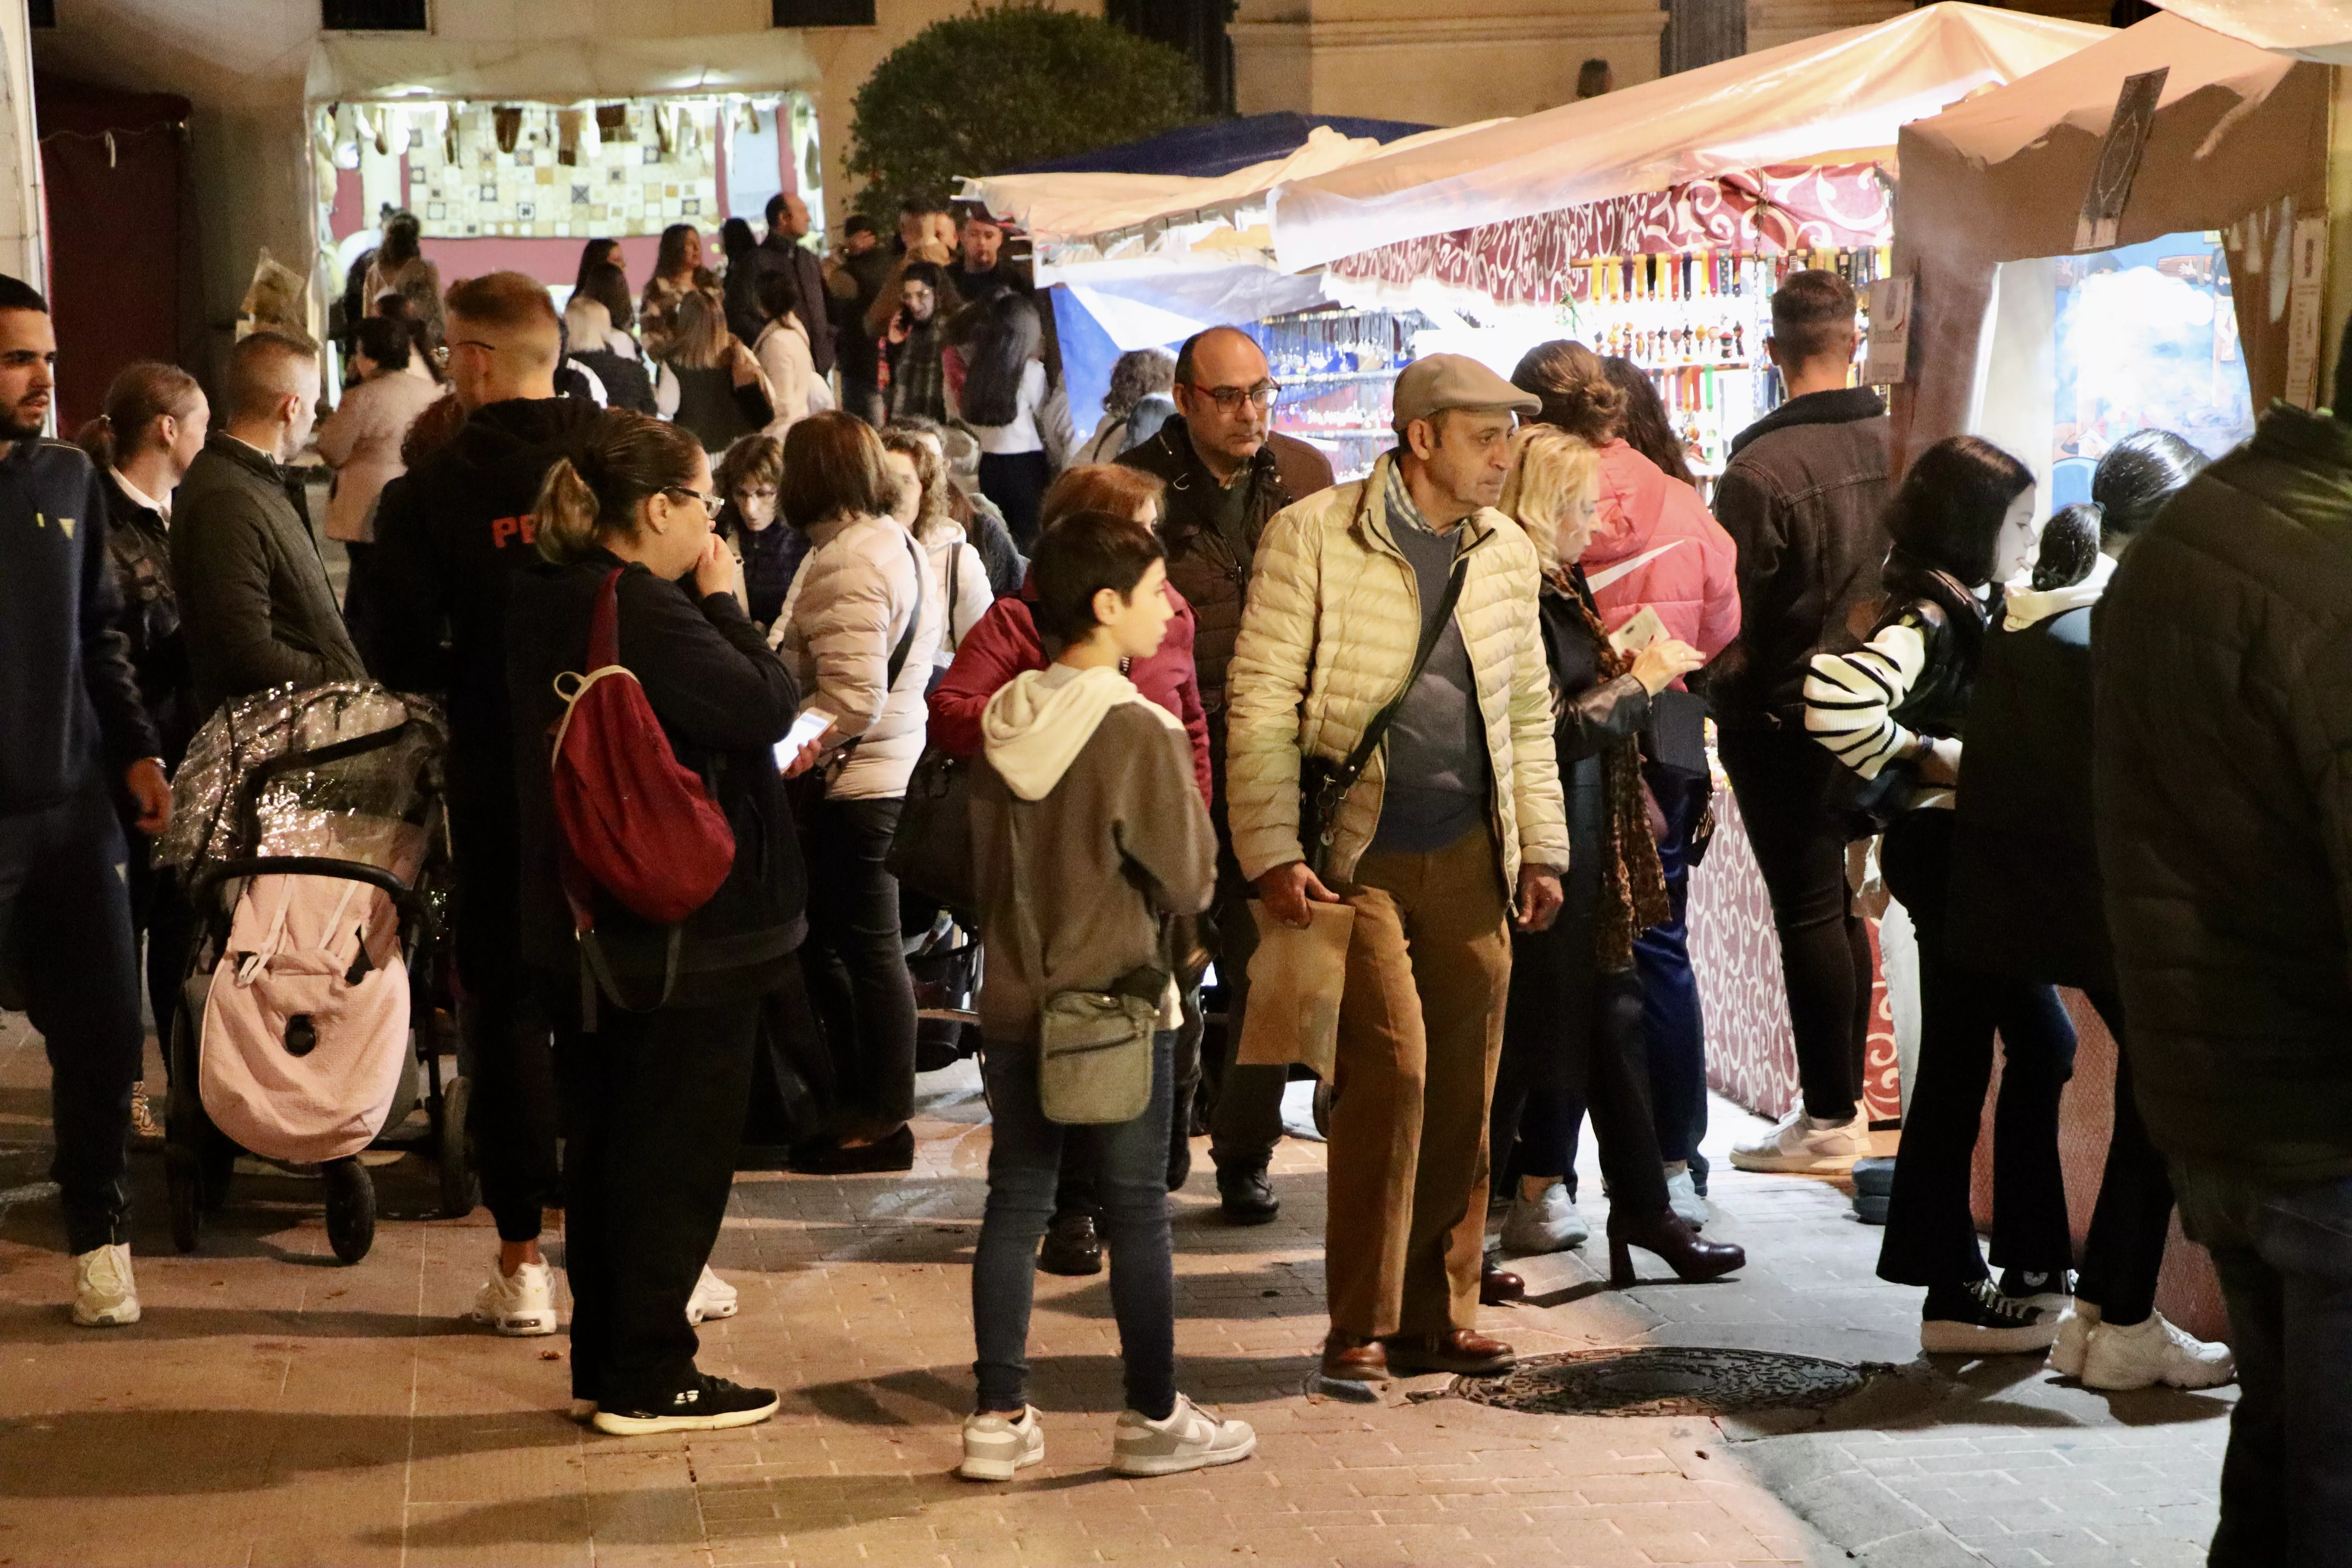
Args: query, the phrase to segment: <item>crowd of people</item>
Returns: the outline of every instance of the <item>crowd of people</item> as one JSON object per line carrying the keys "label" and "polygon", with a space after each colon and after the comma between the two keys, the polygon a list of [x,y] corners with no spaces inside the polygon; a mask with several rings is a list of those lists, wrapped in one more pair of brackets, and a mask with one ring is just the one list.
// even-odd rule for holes
{"label": "crowd of people", "polygon": [[[0,595],[0,910],[53,1066],[58,1174],[82,1324],[135,1321],[124,1152],[140,1058],[139,940],[158,1017],[176,988],[192,911],[146,856],[192,731],[226,702],[277,688],[367,679],[446,708],[457,1013],[474,1081],[470,1127],[499,1247],[473,1313],[509,1335],[559,1328],[542,1216],[562,1211],[575,1415],[612,1433],[756,1422],[778,1399],[698,1370],[696,1322],[737,1310],[710,1268],[742,1129],[777,1100],[793,1169],[837,1175],[911,1169],[916,1076],[956,1051],[919,1013],[911,961],[959,928],[985,953],[975,1008],[993,1137],[972,1292],[978,1388],[962,1473],[1003,1480],[1044,1453],[1024,1358],[1034,1270],[1109,1271],[1128,1384],[1113,1464],[1148,1476],[1245,1459],[1255,1436],[1179,1392],[1168,1202],[1204,1131],[1226,1221],[1271,1221],[1287,1064],[1242,1048],[1255,953],[1336,920],[1325,1380],[1508,1370],[1478,1310],[1524,1291],[1507,1258],[1581,1246],[1575,1150],[1589,1116],[1608,1191],[1609,1277],[1633,1284],[1638,1249],[1693,1281],[1740,1269],[1742,1248],[1707,1237],[1705,1038],[1684,921],[1690,876],[1714,830],[1708,721],[1771,900],[1801,1079],[1801,1103],[1730,1159],[1741,1170],[1841,1174],[1871,1150],[1861,1071],[1874,970],[1849,857],[1864,839],[1918,933],[1920,1041],[1878,1271],[1920,1290],[1926,1352],[2039,1355],[2095,1388],[2207,1387],[2242,1373],[2223,1525],[2252,1563],[2344,1516],[2336,1425],[2295,1384],[2336,1364],[2348,1145],[2334,1100],[2346,992],[2343,629],[2352,601],[2344,425],[2283,407],[2219,465],[2165,431],[2134,435],[2099,461],[2091,502],[2039,523],[2029,467],[1973,437],[1897,458],[1884,403],[1852,381],[1856,300],[1834,273],[1794,272],[1770,301],[1785,404],[1740,435],[1707,506],[1642,370],[1564,340],[1531,350],[1509,377],[1451,353],[1419,359],[1393,384],[1395,447],[1354,481],[1270,424],[1279,392],[1257,341],[1230,326],[1120,363],[1103,425],[1079,450],[1034,301],[987,216],[908,206],[893,248],[861,224],[827,262],[788,195],[763,240],[730,231],[723,280],[681,226],[636,299],[609,242],[590,245],[567,307],[518,272],[425,286],[412,219],[392,215],[351,337],[355,379],[323,425],[315,345],[258,331],[230,352],[217,402],[169,365],[124,370],[81,450],[46,437],[56,343],[39,295],[0,279],[0,521],[15,542]],[[574,879],[546,739],[603,636],[733,839],[722,880],[680,920]],[[2084,991],[2119,1044],[2114,1135],[2078,1279],[2059,1164],[2058,1107],[2075,1045],[2056,986]],[[2175,1196],[2228,1292],[2238,1352],[2190,1338],[2153,1306]],[[954,802],[961,888],[900,883],[919,774]],[[313,447],[337,472],[324,531],[352,555],[348,596],[333,593],[294,458]],[[1990,1265],[1969,1198],[1996,1035],[2001,1045]]]}

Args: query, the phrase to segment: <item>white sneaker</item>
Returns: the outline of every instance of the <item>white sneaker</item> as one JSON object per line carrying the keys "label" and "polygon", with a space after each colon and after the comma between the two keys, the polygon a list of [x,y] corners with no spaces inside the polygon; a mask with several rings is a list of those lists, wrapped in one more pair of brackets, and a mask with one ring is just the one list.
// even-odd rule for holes
{"label": "white sneaker", "polygon": [[688,1322],[694,1324],[732,1318],[739,1311],[739,1294],[736,1289],[722,1279],[706,1264],[702,1269],[686,1309]]}
{"label": "white sneaker", "polygon": [[2080,1378],[2085,1387],[2109,1391],[2143,1389],[2159,1384],[2179,1389],[2209,1389],[2230,1382],[2235,1375],[2234,1357],[2227,1345],[2198,1340],[2155,1312],[2145,1322],[2127,1326],[2102,1325],[2092,1334]]}
{"label": "white sneaker", "polygon": [[978,1480],[1010,1480],[1019,1469],[1041,1463],[1045,1454],[1045,1441],[1038,1412],[1026,1405],[1017,1417],[1000,1412],[977,1413],[965,1417],[961,1431],[963,1456],[958,1473],[965,1479]]}
{"label": "white sneaker", "polygon": [[1112,1468],[1117,1474],[1141,1477],[1163,1476],[1238,1462],[1253,1455],[1257,1438],[1248,1423],[1218,1417],[1202,1411],[1186,1396],[1180,1394],[1169,1418],[1151,1422],[1131,1408],[1124,1412],[1117,1425]]}
{"label": "white sneaker", "polygon": [[1702,1230],[1711,1215],[1707,1200],[1697,1193],[1693,1173],[1685,1163],[1666,1165],[1666,1184],[1671,1211],[1694,1230]]}
{"label": "white sneaker", "polygon": [[2071,1310],[2060,1321],[2056,1336],[2048,1357],[2048,1366],[2061,1376],[2079,1380],[2083,1376],[2086,1353],[2093,1331],[2099,1324],[2101,1310],[2096,1304],[2077,1300]]}
{"label": "white sneaker", "polygon": [[1500,1244],[1506,1251],[1520,1255],[1550,1254],[1581,1246],[1591,1237],[1590,1226],[1579,1212],[1563,1181],[1554,1181],[1546,1185],[1535,1199],[1515,1194],[1500,1231]]}
{"label": "white sneaker", "polygon": [[76,1297],[72,1310],[72,1321],[80,1326],[121,1326],[137,1322],[142,1316],[128,1244],[109,1244],[76,1257]]}
{"label": "white sneaker", "polygon": [[494,1265],[490,1277],[478,1290],[469,1314],[472,1321],[493,1326],[499,1334],[518,1337],[551,1335],[558,1329],[558,1315],[553,1300],[551,1269],[544,1262],[522,1264],[513,1276],[506,1276]]}
{"label": "white sneaker", "polygon": [[1734,1147],[1730,1158],[1735,1169],[1790,1173],[1832,1173],[1849,1171],[1856,1160],[1871,1154],[1868,1123],[1858,1113],[1842,1121],[1825,1121],[1811,1117],[1801,1106],[1781,1119],[1769,1136]]}

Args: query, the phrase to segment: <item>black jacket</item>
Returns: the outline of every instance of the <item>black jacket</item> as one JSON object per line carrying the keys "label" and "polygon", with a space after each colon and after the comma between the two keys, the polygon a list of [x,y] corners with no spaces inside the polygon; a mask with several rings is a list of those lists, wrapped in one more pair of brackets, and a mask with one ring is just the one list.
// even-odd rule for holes
{"label": "black jacket", "polygon": [[206,718],[225,700],[289,684],[300,687],[362,678],[364,669],[334,595],[310,520],[303,477],[242,442],[215,430],[175,491],[171,557],[199,712]]}
{"label": "black jacket", "polygon": [[[678,984],[670,1005],[688,1007],[757,996],[771,989],[805,932],[806,877],[772,751],[794,718],[799,698],[793,680],[729,593],[702,598],[632,563],[623,571],[619,591],[618,653],[621,663],[635,675],[680,763],[701,775],[735,833],[736,855],[730,875],[710,901],[682,922]],[[603,581],[622,562],[602,552],[584,562],[514,575],[506,632],[523,878],[522,952],[533,967],[571,976],[578,967],[572,921],[560,882],[557,826],[550,780],[550,739],[564,707],[552,684],[559,673],[585,669],[591,618]],[[631,1006],[649,1006],[659,995],[670,930],[631,913],[600,890],[593,906],[599,941]]]}
{"label": "black jacket", "polygon": [[378,505],[374,573],[377,610],[372,615],[367,658],[370,674],[397,690],[446,694],[461,773],[489,770],[502,780],[509,753],[504,624],[509,579],[514,572],[540,566],[532,515],[544,477],[559,458],[572,455],[598,409],[583,400],[561,397],[504,401],[476,410],[450,442],[385,487]]}
{"label": "black jacket", "polygon": [[2283,1184],[2352,1175],[2352,425],[2274,404],[2250,442],[2194,478],[2126,553],[2098,609],[2094,641],[2096,837],[2141,1108],[2153,1138],[2168,1154],[2226,1164]]}
{"label": "black jacket", "polygon": [[2115,975],[2094,834],[2092,608],[2083,605],[2010,631],[1998,621],[1987,638],[1971,691],[1959,781],[1950,910],[1954,956],[1969,966],[2032,981],[2114,994]]}
{"label": "black jacket", "polygon": [[[1547,580],[1538,601],[1538,618],[1553,678],[1557,750],[1570,847],[1569,867],[1562,879],[1564,905],[1552,925],[1543,932],[1514,932],[1511,982],[1506,1016],[1506,1049],[1527,1053],[1531,1081],[1555,1084],[1565,1063],[1584,1060],[1601,985],[1597,922],[1602,868],[1613,864],[1604,753],[1611,746],[1643,731],[1652,712],[1651,697],[1640,681],[1629,674],[1606,680],[1599,678],[1598,644],[1573,597]],[[1590,597],[1580,569],[1573,574],[1573,593]]]}
{"label": "black jacket", "polygon": [[143,708],[120,625],[121,598],[107,544],[107,507],[99,474],[79,447],[36,438],[14,442],[0,461],[0,537],[6,541],[0,571],[0,816],[43,809],[88,788],[101,765],[111,784],[139,758],[158,754],[157,741]]}
{"label": "black jacket", "polygon": [[1160,530],[1166,551],[1168,577],[1191,605],[1196,616],[1195,653],[1202,699],[1215,737],[1223,737],[1226,672],[1238,636],[1253,556],[1265,524],[1276,513],[1333,483],[1329,461],[1313,447],[1287,436],[1272,434],[1249,464],[1244,482],[1249,488],[1239,542],[1224,538],[1215,526],[1219,484],[1195,452],[1183,419],[1168,419],[1152,437],[1119,454],[1117,462],[1158,476],[1167,488]]}
{"label": "black jacket", "polygon": [[198,721],[188,658],[171,567],[169,530],[163,515],[131,495],[110,471],[100,475],[108,504],[107,544],[122,601],[121,626],[142,704],[156,731],[160,755],[168,771],[176,770]]}
{"label": "black jacket", "polygon": [[1882,516],[1892,492],[1891,427],[1883,401],[1864,388],[1795,397],[1738,435],[1714,497],[1714,514],[1736,543],[1742,621],[1740,634],[1708,668],[1705,689],[1718,723],[1730,728],[1802,727],[1801,687],[1811,658],[1819,652],[1849,652],[1858,646],[1848,617],[1878,592],[1878,572],[1891,544]]}

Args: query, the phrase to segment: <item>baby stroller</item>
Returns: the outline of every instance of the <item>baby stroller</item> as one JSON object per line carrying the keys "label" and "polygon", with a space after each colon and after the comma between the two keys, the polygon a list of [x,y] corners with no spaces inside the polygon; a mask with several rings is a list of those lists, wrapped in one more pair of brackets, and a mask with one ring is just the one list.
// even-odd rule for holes
{"label": "baby stroller", "polygon": [[321,1178],[330,1242],[340,1261],[356,1264],[372,1247],[375,1219],[374,1185],[360,1153],[367,1148],[422,1149],[436,1156],[441,1213],[460,1217],[476,1206],[478,1187],[465,1137],[467,1079],[444,1074],[439,1015],[441,878],[446,862],[441,768],[446,729],[435,705],[364,682],[337,682],[299,690],[283,688],[229,702],[198,733],[175,784],[174,815],[159,858],[181,866],[197,924],[166,1038],[170,1084],[164,1152],[173,1240],[183,1253],[197,1247],[205,1215],[221,1208],[240,1152]]}

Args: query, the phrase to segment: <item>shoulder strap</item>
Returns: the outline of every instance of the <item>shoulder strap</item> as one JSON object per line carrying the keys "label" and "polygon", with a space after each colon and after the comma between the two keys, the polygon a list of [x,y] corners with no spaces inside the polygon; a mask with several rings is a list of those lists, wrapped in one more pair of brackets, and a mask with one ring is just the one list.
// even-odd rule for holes
{"label": "shoulder strap", "polygon": [[915,600],[905,629],[896,645],[887,666],[885,698],[886,704],[908,662],[926,601],[925,594],[928,563],[912,535],[908,533],[906,542],[914,569]]}
{"label": "shoulder strap", "polygon": [[617,646],[617,584],[625,568],[616,567],[608,574],[602,584],[592,617],[587,663],[589,673],[618,663]]}
{"label": "shoulder strap", "polygon": [[1468,552],[1457,544],[1457,552],[1434,616],[1425,622],[1412,666],[1400,690],[1368,723],[1358,742],[1342,765],[1341,777],[1351,781],[1360,774],[1418,680],[1452,616],[1465,581]]}

